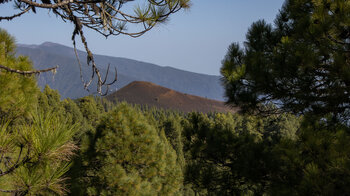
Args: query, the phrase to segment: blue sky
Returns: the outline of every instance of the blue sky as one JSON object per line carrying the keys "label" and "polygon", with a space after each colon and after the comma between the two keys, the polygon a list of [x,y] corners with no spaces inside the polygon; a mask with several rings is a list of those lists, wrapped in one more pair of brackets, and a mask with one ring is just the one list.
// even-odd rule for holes
{"label": "blue sky", "polygon": [[[242,43],[245,39],[245,34],[251,23],[260,19],[264,19],[269,22],[273,21],[284,1],[280,0],[219,0],[215,1],[211,0],[192,0],[192,7],[188,10],[179,12],[172,16],[167,24],[163,24],[145,34],[141,37],[137,38],[132,38],[125,36],[121,36],[109,37],[107,40],[98,33],[91,31],[86,31],[89,47],[94,53],[112,56],[124,57],[156,64],[163,66],[168,66],[199,73],[203,73],[213,75],[219,75],[221,65],[221,61],[225,55],[228,46],[233,42],[238,42]],[[64,22],[46,10],[42,10],[35,14],[29,14],[21,17],[10,22],[4,21],[0,21],[0,28],[3,28],[16,37],[18,43],[29,44],[40,44],[46,41],[54,42],[70,46],[72,45],[71,38],[71,34],[73,30],[73,25],[69,23]],[[12,6],[2,5],[0,7],[0,15],[10,15],[13,11]]]}

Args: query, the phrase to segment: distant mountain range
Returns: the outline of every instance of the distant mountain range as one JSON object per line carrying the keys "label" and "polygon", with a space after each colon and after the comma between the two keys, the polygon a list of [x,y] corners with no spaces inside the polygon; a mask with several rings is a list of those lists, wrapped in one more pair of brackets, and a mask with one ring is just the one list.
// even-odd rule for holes
{"label": "distant mountain range", "polygon": [[[142,62],[125,58],[107,56],[99,55],[95,55],[95,61],[100,67],[101,73],[105,74],[108,64],[111,64],[110,77],[114,76],[114,71],[113,67],[116,67],[118,72],[118,81],[109,88],[113,91],[121,88],[134,81],[148,81],[186,94],[190,94],[217,100],[223,100],[224,90],[220,83],[220,76],[215,76],[195,73],[168,67],[164,67],[149,63]],[[17,48],[17,55],[22,55],[29,56],[33,62],[35,69],[43,69],[59,65],[59,68],[54,76],[52,73],[44,73],[39,75],[38,82],[41,87],[47,84],[52,88],[58,90],[63,98],[76,98],[88,95],[96,91],[96,83],[93,82],[90,88],[91,92],[84,90],[80,77],[80,72],[73,48],[54,43],[46,42],[40,45],[27,45],[19,44]],[[91,68],[83,64],[83,73],[87,79],[91,74]],[[77,51],[82,63],[86,62],[86,53],[82,51]]]}
{"label": "distant mountain range", "polygon": [[185,94],[160,86],[150,82],[136,81],[131,83],[119,90],[105,97],[109,100],[113,102],[120,101],[125,101],[131,104],[135,104],[151,106],[159,108],[176,110],[183,112],[191,112],[193,111],[206,113],[213,112],[235,112],[237,108],[231,108],[225,105],[224,102],[203,98],[202,97]]}

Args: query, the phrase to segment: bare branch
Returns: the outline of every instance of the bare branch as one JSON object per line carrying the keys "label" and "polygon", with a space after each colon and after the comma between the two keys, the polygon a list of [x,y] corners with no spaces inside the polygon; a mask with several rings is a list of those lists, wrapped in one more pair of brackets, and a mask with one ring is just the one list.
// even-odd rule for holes
{"label": "bare branch", "polygon": [[17,14],[15,14],[11,16],[7,16],[1,17],[0,15],[0,21],[3,20],[11,20],[17,17],[21,16],[26,13],[31,9],[31,6],[28,6],[26,9],[21,12]]}
{"label": "bare branch", "polygon": [[6,66],[0,64],[0,69],[2,69],[12,73],[15,73],[23,75],[29,75],[38,74],[51,71],[56,71],[58,67],[58,65],[54,67],[47,69],[37,70],[29,71],[25,71],[13,69]]}
{"label": "bare branch", "polygon": [[117,68],[115,68],[115,76],[113,81],[105,85],[109,86],[115,83],[116,81],[117,83],[118,76],[117,72]]}
{"label": "bare branch", "polygon": [[65,0],[55,4],[36,3],[36,2],[29,0],[19,0],[17,1],[25,3],[34,7],[46,8],[53,9],[65,6],[66,5],[73,3],[85,4],[90,3],[98,3],[103,1],[81,1],[69,0]]}

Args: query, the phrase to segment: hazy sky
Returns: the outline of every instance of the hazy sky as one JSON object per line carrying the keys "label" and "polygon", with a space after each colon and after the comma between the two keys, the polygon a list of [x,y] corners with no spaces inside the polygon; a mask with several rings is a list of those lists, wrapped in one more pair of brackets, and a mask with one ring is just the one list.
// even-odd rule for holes
{"label": "hazy sky", "polygon": [[[219,75],[222,60],[230,43],[235,42],[243,42],[248,28],[252,22],[262,19],[272,23],[282,5],[285,0],[192,0],[192,7],[187,11],[181,11],[173,15],[167,24],[161,25],[138,38],[132,38],[124,36],[109,37],[107,40],[98,33],[91,31],[87,31],[87,37],[89,46],[93,53],[113,56],[124,57],[156,64],[163,66],[169,66],[185,70],[213,75]],[[39,11],[37,9],[38,14],[29,14],[21,17],[10,22],[4,21],[0,22],[0,28],[3,28],[16,37],[18,43],[29,44],[40,44],[46,41],[54,42],[70,46],[72,45],[71,36],[73,29],[73,25],[65,22],[45,10]],[[8,6],[0,4],[0,15],[11,15],[13,12],[12,5]]]}

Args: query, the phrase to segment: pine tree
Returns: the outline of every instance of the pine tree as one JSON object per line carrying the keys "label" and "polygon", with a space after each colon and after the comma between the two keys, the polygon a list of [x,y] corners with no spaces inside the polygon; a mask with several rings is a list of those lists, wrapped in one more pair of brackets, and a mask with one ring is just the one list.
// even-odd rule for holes
{"label": "pine tree", "polygon": [[319,115],[332,114],[337,118],[340,114],[344,118],[349,119],[345,113],[350,107],[349,91],[350,87],[349,51],[350,47],[349,40],[350,36],[349,29],[350,5],[348,1],[296,0],[287,0],[281,11],[277,17],[274,26],[267,24],[263,20],[253,23],[246,36],[246,41],[243,49],[237,44],[231,44],[224,60],[221,72],[229,103],[236,104],[244,111],[256,111],[260,109],[261,104],[272,103],[279,105],[279,109],[300,114],[311,112]]}
{"label": "pine tree", "polygon": [[182,185],[182,177],[181,168],[176,161],[177,157],[175,152],[167,140],[163,131],[158,132],[156,128],[148,123],[141,111],[132,108],[125,104],[120,104],[112,111],[107,113],[102,119],[95,133],[90,136],[85,143],[88,147],[85,147],[84,160],[82,164],[86,174],[78,179],[81,185],[87,185],[84,187],[76,188],[74,194],[83,195],[172,195],[180,194],[180,189]]}

